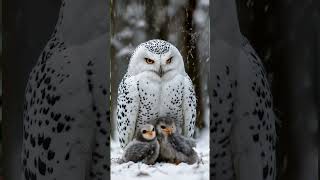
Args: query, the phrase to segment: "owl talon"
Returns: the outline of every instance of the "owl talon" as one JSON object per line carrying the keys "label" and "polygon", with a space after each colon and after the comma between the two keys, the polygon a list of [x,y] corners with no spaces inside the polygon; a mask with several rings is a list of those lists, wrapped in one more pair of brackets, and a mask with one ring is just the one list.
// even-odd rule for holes
{"label": "owl talon", "polygon": [[175,159],[173,160],[169,160],[168,163],[174,164],[177,165],[178,165],[182,162],[180,161]]}
{"label": "owl talon", "polygon": [[177,160],[174,160],[174,164],[178,165],[182,162],[181,161]]}

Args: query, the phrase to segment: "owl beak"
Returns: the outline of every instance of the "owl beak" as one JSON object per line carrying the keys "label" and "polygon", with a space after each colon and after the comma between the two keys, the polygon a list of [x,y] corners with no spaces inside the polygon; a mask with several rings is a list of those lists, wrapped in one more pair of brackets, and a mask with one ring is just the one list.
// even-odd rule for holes
{"label": "owl beak", "polygon": [[147,133],[150,137],[154,137],[155,136],[155,132],[149,131]]}
{"label": "owl beak", "polygon": [[164,73],[161,65],[160,64],[159,72],[159,76],[162,77]]}
{"label": "owl beak", "polygon": [[172,133],[172,128],[165,128],[164,130],[167,134],[171,135]]}

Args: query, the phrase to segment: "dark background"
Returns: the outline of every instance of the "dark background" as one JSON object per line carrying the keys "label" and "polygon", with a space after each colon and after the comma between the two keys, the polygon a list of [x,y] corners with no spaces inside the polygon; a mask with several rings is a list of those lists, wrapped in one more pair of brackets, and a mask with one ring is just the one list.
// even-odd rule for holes
{"label": "dark background", "polygon": [[3,52],[1,60],[3,67],[3,125],[3,161],[1,162],[3,166],[3,174],[6,180],[14,180],[20,178],[20,154],[22,139],[22,117],[24,97],[24,92],[29,73],[36,62],[40,53],[48,40],[54,28],[58,15],[60,7],[60,1],[54,0],[34,0],[30,1],[16,0],[4,0],[2,5],[3,15],[3,26],[2,34]]}
{"label": "dark background", "polygon": [[[273,93],[276,113],[279,119],[277,128],[278,138],[278,179],[293,180],[318,179],[318,133],[320,110],[320,71],[320,8],[318,0],[237,0],[239,20],[242,33],[246,35],[261,58],[267,70]],[[3,146],[3,159],[1,163],[4,169],[3,174],[10,179],[19,179],[20,148],[22,132],[22,113],[25,87],[29,73],[51,33],[57,19],[60,2],[56,0],[35,0],[31,1],[13,0],[2,1],[3,24],[2,29],[3,49],[1,58],[3,87],[3,99],[1,99],[3,107],[3,114],[2,128],[3,138],[1,142]]]}
{"label": "dark background", "polygon": [[242,32],[250,41],[262,60],[267,71],[274,99],[274,108],[278,118],[277,129],[278,140],[277,153],[278,179],[285,180],[318,179],[318,132],[320,113],[320,15],[320,1],[316,0],[236,0],[240,27]]}

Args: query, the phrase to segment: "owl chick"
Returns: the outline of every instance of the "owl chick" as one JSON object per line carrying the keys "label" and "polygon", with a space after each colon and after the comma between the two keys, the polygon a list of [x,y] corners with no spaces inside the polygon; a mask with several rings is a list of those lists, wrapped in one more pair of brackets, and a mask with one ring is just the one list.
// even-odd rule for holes
{"label": "owl chick", "polygon": [[175,121],[174,119],[167,117],[163,118],[159,118],[157,122],[156,129],[159,142],[160,146],[160,150],[159,159],[163,161],[166,161],[172,163],[178,164],[182,162],[184,162],[189,164],[193,164],[198,161],[198,157],[197,153],[192,149],[197,145],[193,139],[187,138],[178,133],[176,128]]}
{"label": "owl chick", "polygon": [[138,162],[140,161],[146,164],[154,164],[159,154],[159,149],[160,147],[156,137],[156,134],[154,126],[150,124],[145,124],[147,125],[143,125],[137,133],[137,135],[135,139],[129,143],[125,149],[124,155],[123,156],[121,162],[127,162],[129,161]]}

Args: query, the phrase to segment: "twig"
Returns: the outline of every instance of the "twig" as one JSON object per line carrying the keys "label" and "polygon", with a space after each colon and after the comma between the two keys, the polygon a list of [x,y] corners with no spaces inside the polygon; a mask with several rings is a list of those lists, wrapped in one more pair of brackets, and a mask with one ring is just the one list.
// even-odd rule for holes
{"label": "twig", "polygon": [[197,166],[194,167],[195,169],[200,167],[200,162],[203,166],[204,164],[203,160],[202,157],[203,159],[203,154],[201,153],[200,152],[199,158],[197,162]]}
{"label": "twig", "polygon": [[165,172],[159,169],[159,168],[155,166],[155,169],[159,171],[159,172],[167,175],[169,174]]}

